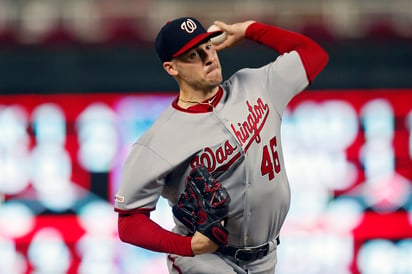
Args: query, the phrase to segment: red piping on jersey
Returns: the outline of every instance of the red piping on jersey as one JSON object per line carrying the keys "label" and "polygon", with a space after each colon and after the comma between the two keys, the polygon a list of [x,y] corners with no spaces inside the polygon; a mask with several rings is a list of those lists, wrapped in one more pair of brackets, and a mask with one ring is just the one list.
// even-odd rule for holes
{"label": "red piping on jersey", "polygon": [[311,83],[314,79],[323,69],[329,61],[329,57],[326,51],[325,51],[314,41],[308,37],[301,34],[285,30],[277,27],[255,22],[247,28],[245,36],[247,38],[267,46],[282,54],[293,51],[294,50],[298,52],[304,65],[309,83]]}
{"label": "red piping on jersey", "polygon": [[118,208],[114,208],[114,211],[118,213],[128,215],[138,213],[149,213],[149,215],[151,211],[155,210],[155,208],[138,208],[130,210],[123,210]]}
{"label": "red piping on jersey", "polygon": [[[178,97],[172,102],[172,106],[176,109],[180,111],[191,113],[204,113],[213,111],[213,107],[216,107],[217,105],[220,101],[223,96],[223,91],[221,87],[219,86],[218,92],[213,96],[205,100],[200,103],[185,109],[181,107],[177,104],[179,97]],[[209,101],[214,98],[214,99],[209,105],[208,101]]]}
{"label": "red piping on jersey", "polygon": [[175,258],[172,258],[170,254],[168,255],[168,259],[172,261],[172,265],[173,269],[174,269],[179,273],[177,274],[181,274],[183,273],[180,268],[180,267],[175,264]]}

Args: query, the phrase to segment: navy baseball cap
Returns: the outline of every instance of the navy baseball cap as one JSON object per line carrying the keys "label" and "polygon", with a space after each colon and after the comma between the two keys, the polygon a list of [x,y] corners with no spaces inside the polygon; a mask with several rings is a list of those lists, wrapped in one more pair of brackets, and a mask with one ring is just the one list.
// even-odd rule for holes
{"label": "navy baseball cap", "polygon": [[182,17],[166,23],[159,32],[155,40],[155,47],[160,60],[163,62],[169,61],[204,41],[222,33],[222,31],[207,32],[206,30],[198,20],[192,17]]}

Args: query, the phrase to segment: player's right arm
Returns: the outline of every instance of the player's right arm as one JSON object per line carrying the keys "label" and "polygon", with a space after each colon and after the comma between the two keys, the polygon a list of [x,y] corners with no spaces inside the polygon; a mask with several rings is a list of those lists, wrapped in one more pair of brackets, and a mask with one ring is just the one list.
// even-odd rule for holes
{"label": "player's right arm", "polygon": [[167,253],[171,253],[183,256],[193,256],[191,248],[191,237],[183,236],[177,234],[164,229],[150,219],[150,211],[137,211],[136,213],[130,214],[119,213],[118,224],[118,233],[121,241],[153,251]]}
{"label": "player's right arm", "polygon": [[193,254],[193,255],[197,255],[205,253],[209,253],[213,252],[217,250],[219,246],[209,238],[201,233],[197,231],[196,231],[191,240],[191,247]]}
{"label": "player's right arm", "polygon": [[164,229],[150,219],[150,211],[144,211],[142,210],[132,214],[127,214],[119,213],[118,226],[119,239],[124,242],[150,250],[158,252],[176,254],[182,256],[192,256],[204,253],[208,253],[216,251],[218,247],[215,243],[201,233],[197,232],[192,236],[183,236]]}
{"label": "player's right arm", "polygon": [[154,210],[158,199],[163,189],[163,185],[162,180],[156,179],[159,174],[165,174],[170,167],[169,163],[163,160],[157,153],[153,153],[150,148],[137,142],[128,156],[123,169],[122,182],[118,191],[115,197],[115,210],[118,214],[118,235],[121,241],[150,250],[158,252],[175,254],[183,256],[191,256],[216,250],[217,246],[209,240],[196,233],[192,236],[184,236],[164,229],[150,218],[150,212]]}

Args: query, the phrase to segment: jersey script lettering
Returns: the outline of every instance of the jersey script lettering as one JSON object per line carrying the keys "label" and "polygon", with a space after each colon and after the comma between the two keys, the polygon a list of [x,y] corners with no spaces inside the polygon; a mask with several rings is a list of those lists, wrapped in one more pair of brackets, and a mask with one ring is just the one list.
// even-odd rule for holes
{"label": "jersey script lettering", "polygon": [[246,102],[248,109],[249,113],[246,120],[243,122],[238,122],[237,125],[231,124],[231,127],[239,143],[244,147],[244,151],[246,152],[253,141],[260,143],[260,133],[265,123],[269,113],[269,108],[268,104],[264,103],[260,97],[257,101],[253,106],[249,101]]}
{"label": "jersey script lettering", "polygon": [[208,167],[208,170],[211,171],[215,170],[217,167],[217,165],[220,165],[226,162],[236,150],[238,146],[234,146],[226,139],[225,143],[214,150],[209,147],[204,148],[202,152],[195,156],[191,162],[191,166],[194,167],[201,165]]}

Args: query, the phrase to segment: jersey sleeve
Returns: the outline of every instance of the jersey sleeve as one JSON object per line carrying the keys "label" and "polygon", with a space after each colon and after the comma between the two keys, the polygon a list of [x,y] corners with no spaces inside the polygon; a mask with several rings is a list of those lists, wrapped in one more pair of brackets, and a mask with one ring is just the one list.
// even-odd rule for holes
{"label": "jersey sleeve", "polygon": [[268,96],[273,103],[281,116],[285,109],[292,98],[305,89],[309,84],[304,67],[299,55],[296,51],[293,51],[279,56],[274,62],[267,65],[266,70]]}
{"label": "jersey sleeve", "polygon": [[122,213],[129,213],[135,210],[142,209],[154,209],[163,189],[164,181],[161,176],[166,173],[170,166],[160,155],[146,146],[139,143],[135,143],[125,162],[120,186],[115,196],[115,211]]}
{"label": "jersey sleeve", "polygon": [[228,89],[237,90],[241,93],[251,91],[255,93],[263,93],[273,104],[279,116],[281,116],[290,100],[307,86],[308,82],[302,62],[297,52],[294,51],[281,55],[274,61],[262,67],[253,69],[248,68],[240,70],[233,75],[229,80],[225,82],[223,86],[227,86]]}
{"label": "jersey sleeve", "polygon": [[310,84],[318,74],[322,71],[329,61],[329,56],[325,50],[317,43],[308,37],[304,35],[294,32],[282,29],[277,27],[255,22],[248,27],[245,34],[247,38],[271,48],[282,55],[288,52],[296,51],[301,59],[308,80]]}
{"label": "jersey sleeve", "polygon": [[264,90],[268,90],[270,99],[281,116],[287,105],[292,98],[307,87],[322,70],[326,65],[329,59],[328,54],[314,41],[308,37],[301,34],[282,29],[277,27],[255,22],[248,27],[245,34],[247,38],[275,50],[279,55],[274,62],[264,67],[265,76],[267,86]]}

